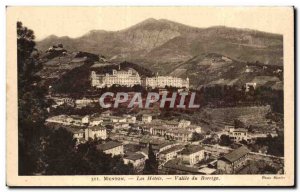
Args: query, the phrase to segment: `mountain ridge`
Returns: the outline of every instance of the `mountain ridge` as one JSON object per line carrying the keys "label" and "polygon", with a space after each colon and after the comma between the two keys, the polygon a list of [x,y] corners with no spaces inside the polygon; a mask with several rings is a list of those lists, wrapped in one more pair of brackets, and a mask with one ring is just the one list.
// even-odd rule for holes
{"label": "mountain ridge", "polygon": [[117,61],[128,61],[137,62],[142,65],[146,65],[150,68],[157,63],[161,64],[166,63],[174,63],[183,62],[196,56],[205,53],[215,52],[239,60],[247,62],[254,62],[258,61],[264,63],[274,65],[283,65],[283,39],[282,35],[258,31],[256,30],[235,28],[223,26],[216,26],[205,28],[194,27],[172,21],[165,19],[157,19],[149,18],[128,28],[116,31],[92,30],[78,38],[62,37],[53,36],[37,42],[37,48],[41,50],[46,50],[50,46],[57,43],[63,43],[66,48],[71,51],[84,51],[96,54],[102,54]]}

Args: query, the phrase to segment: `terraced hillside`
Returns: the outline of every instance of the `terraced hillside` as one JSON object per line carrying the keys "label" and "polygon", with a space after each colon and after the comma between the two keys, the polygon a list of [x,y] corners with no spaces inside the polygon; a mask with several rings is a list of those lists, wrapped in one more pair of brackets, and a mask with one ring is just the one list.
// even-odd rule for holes
{"label": "terraced hillside", "polygon": [[256,128],[256,129],[268,131],[266,130],[274,130],[278,127],[275,122],[272,121],[265,116],[271,111],[271,110],[270,106],[254,106],[252,107],[240,107],[218,108],[208,108],[204,109],[204,114],[210,118],[207,118],[207,119],[211,127],[218,130],[222,130],[227,125],[234,125],[234,121],[235,119],[239,120],[244,123],[246,127],[251,126]]}

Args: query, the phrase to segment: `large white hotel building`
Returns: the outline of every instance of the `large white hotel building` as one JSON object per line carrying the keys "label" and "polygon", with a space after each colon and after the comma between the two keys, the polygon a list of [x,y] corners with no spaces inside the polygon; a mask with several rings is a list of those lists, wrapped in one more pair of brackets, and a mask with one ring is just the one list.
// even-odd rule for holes
{"label": "large white hotel building", "polygon": [[[135,85],[142,85],[142,81],[141,78],[137,72],[133,69],[128,69],[127,71],[121,70],[116,70],[114,69],[112,73],[113,74],[106,73],[105,75],[103,74],[98,74],[94,71],[91,72],[91,86],[94,87],[101,88],[106,87],[110,87],[115,84],[118,85],[129,87],[131,87]],[[180,88],[189,88],[189,80],[188,78],[184,79],[176,77],[168,76],[156,76],[154,77],[146,77],[145,81],[144,82],[144,86],[151,88],[165,88],[165,86]]]}
{"label": "large white hotel building", "polygon": [[115,70],[114,69],[112,74],[106,73],[105,75],[101,74],[98,74],[94,71],[91,72],[91,83],[92,87],[102,88],[105,87],[110,87],[115,84],[128,87],[131,87],[135,85],[141,85],[141,79],[139,75],[136,71],[134,71],[131,69],[127,70],[129,71],[118,70],[120,71]]}
{"label": "large white hotel building", "polygon": [[147,77],[146,80],[146,87],[157,88],[165,88],[165,86],[180,88],[184,87],[187,88],[189,87],[189,79],[184,79],[176,77],[168,76],[156,76],[154,77]]}

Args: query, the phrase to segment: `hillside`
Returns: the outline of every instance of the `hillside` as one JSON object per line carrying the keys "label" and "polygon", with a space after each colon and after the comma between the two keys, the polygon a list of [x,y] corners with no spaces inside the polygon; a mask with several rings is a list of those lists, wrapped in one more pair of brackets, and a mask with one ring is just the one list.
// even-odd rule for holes
{"label": "hillside", "polygon": [[90,77],[91,71],[96,71],[103,74],[108,73],[112,73],[112,69],[116,69],[128,70],[129,68],[133,69],[139,73],[141,77],[149,77],[155,75],[152,71],[137,64],[130,62],[125,61],[120,63],[112,62],[108,61],[104,56],[81,51],[77,52],[71,52],[66,49],[61,43],[61,47],[54,46],[45,52],[41,52],[40,59],[40,64],[42,68],[36,75],[42,79],[42,83],[47,86],[51,87],[51,91],[57,93],[78,93],[82,94],[91,89],[90,83]]}
{"label": "hillside", "polygon": [[60,43],[64,44],[65,48],[71,51],[84,51],[96,54],[100,53],[115,61],[125,61],[134,62],[145,66],[156,72],[167,73],[171,72],[179,64],[200,55],[212,52],[225,55],[238,61],[251,62],[259,62],[272,65],[283,65],[283,39],[282,35],[272,34],[253,30],[232,28],[220,26],[207,28],[200,28],[192,27],[178,23],[163,19],[158,20],[154,19],[148,19],[144,21],[126,29],[118,31],[113,31],[93,30],[78,38],[63,37],[51,36],[37,43],[37,48],[41,50],[46,50],[50,46],[56,43]]}
{"label": "hillside", "polygon": [[220,54],[212,53],[208,54],[202,54],[194,57],[184,62],[177,65],[170,73],[170,75],[183,78],[189,77],[190,81],[191,87],[199,89],[203,86],[225,85],[242,87],[246,84],[244,83],[253,82],[257,83],[257,86],[264,86],[271,87],[274,89],[282,89],[282,73],[277,73],[277,70],[282,70],[282,67],[274,65],[267,65],[260,63],[251,63],[241,62]]}

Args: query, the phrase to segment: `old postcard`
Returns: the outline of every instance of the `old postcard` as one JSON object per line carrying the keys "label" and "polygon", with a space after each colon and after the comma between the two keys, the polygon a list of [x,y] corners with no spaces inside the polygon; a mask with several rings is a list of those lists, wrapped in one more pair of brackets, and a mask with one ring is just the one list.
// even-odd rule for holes
{"label": "old postcard", "polygon": [[295,177],[294,104],[294,7],[67,7],[13,7],[7,6],[7,186],[16,186],[166,186],[293,186]]}

